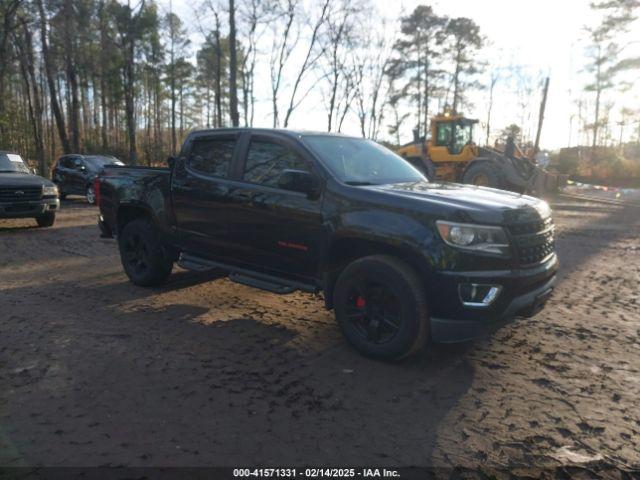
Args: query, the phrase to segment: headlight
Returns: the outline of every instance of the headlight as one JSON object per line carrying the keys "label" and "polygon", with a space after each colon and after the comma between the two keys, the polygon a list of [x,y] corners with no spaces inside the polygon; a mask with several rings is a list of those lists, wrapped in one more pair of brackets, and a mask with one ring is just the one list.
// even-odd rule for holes
{"label": "headlight", "polygon": [[445,243],[459,249],[470,251],[499,255],[506,258],[510,256],[511,253],[508,239],[504,231],[501,227],[497,227],[469,224],[465,224],[442,221],[437,221],[436,223],[439,234]]}
{"label": "headlight", "polygon": [[44,186],[43,189],[43,196],[58,196],[58,190],[57,186]]}

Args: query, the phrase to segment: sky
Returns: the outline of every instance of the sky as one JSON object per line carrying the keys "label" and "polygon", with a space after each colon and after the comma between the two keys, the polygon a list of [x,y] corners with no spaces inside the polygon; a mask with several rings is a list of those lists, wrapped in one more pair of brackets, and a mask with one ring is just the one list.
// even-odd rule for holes
{"label": "sky", "polygon": [[[577,112],[577,100],[591,97],[582,90],[588,79],[584,71],[585,59],[585,39],[584,26],[597,20],[589,5],[589,0],[438,0],[429,2],[414,0],[372,0],[378,9],[377,16],[392,23],[421,4],[431,5],[437,14],[452,17],[464,16],[474,19],[487,41],[478,58],[486,65],[478,77],[481,82],[488,83],[492,69],[504,72],[495,87],[491,126],[494,133],[512,123],[524,125],[525,136],[534,137],[542,88],[541,83],[544,76],[549,76],[550,82],[544,123],[541,138],[541,147],[555,149],[587,141],[577,130],[577,119],[570,120]],[[315,88],[293,117],[293,127],[314,130],[326,130],[326,114],[319,89]],[[271,127],[272,123],[269,101],[269,52],[265,51],[260,59],[256,78],[258,102],[256,108],[255,126]],[[507,67],[516,66],[536,79],[529,95],[516,94],[513,80],[507,80]],[[640,109],[640,83],[635,89],[623,94],[611,92],[608,99],[614,102],[613,119],[621,105]],[[487,91],[479,91],[470,97],[473,107],[462,113],[485,123],[488,97]],[[194,13],[194,1],[172,0],[172,8],[189,24],[194,25],[196,16],[204,22],[205,16]],[[343,132],[358,135],[359,129],[356,116],[352,115],[345,122]],[[198,28],[192,27],[189,32],[195,47],[203,40]],[[402,132],[402,141],[410,141],[412,125],[408,121]],[[170,0],[160,0],[161,7],[167,10]],[[633,47],[640,56],[640,42]],[[384,127],[382,138],[388,137]],[[529,112],[529,117],[523,116],[523,112]],[[636,29],[640,33],[640,24]]]}

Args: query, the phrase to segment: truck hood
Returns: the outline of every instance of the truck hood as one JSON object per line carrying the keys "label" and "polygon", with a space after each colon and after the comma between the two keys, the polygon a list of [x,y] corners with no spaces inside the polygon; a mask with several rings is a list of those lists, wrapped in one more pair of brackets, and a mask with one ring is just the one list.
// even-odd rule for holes
{"label": "truck hood", "polygon": [[551,212],[547,203],[542,200],[529,196],[491,188],[451,183],[414,182],[369,186],[365,188],[382,193],[388,196],[401,197],[414,200],[413,207],[420,211],[428,205],[431,212],[435,208],[440,210],[440,214],[449,219],[464,222],[478,222],[490,224],[510,224],[537,221],[548,217]]}
{"label": "truck hood", "polygon": [[5,187],[25,187],[48,186],[53,186],[53,183],[49,180],[36,175],[23,173],[0,173],[0,188]]}

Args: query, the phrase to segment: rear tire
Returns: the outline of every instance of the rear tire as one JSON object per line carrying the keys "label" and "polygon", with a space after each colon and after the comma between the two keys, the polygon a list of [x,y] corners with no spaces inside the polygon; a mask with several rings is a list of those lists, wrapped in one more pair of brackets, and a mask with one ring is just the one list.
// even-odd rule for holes
{"label": "rear tire", "polygon": [[374,255],[355,260],[344,269],[336,283],[334,291],[334,305],[336,318],[346,338],[358,351],[367,356],[385,360],[397,360],[415,353],[425,346],[429,329],[429,318],[424,285],[416,272],[403,261],[394,257],[385,255]]}
{"label": "rear tire", "polygon": [[463,175],[462,182],[466,184],[502,189],[503,187],[499,173],[493,166],[485,162],[481,162],[470,165]]}
{"label": "rear tire", "polygon": [[36,216],[36,221],[39,227],[44,228],[51,227],[54,225],[56,216],[55,212],[48,212],[46,213],[41,215],[37,217]]}
{"label": "rear tire", "polygon": [[96,203],[95,193],[93,185],[89,185],[88,187],[87,185],[85,196],[88,204],[93,205]]}
{"label": "rear tire", "polygon": [[160,285],[166,281],[173,268],[173,262],[158,238],[155,228],[149,219],[141,218],[132,221],[125,226],[119,238],[119,244],[121,260],[124,269],[131,282],[137,285],[147,287]]}

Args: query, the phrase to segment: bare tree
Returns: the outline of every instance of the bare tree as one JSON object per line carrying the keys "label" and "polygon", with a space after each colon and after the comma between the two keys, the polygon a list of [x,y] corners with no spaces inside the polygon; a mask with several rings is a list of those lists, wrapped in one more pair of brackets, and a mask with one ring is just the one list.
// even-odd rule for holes
{"label": "bare tree", "polygon": [[36,157],[39,173],[45,177],[49,174],[45,160],[43,132],[43,111],[41,101],[41,94],[36,77],[35,68],[35,61],[32,36],[29,24],[27,18],[21,19],[22,28],[20,34],[15,31],[15,41],[16,47],[19,53],[19,60],[21,73],[25,87],[30,121],[32,128]]}
{"label": "bare tree", "polygon": [[64,153],[71,153],[71,148],[67,136],[65,123],[58,99],[58,95],[55,80],[55,70],[48,47],[47,20],[43,4],[43,0],[37,0],[37,4],[40,20],[40,27],[42,54],[44,61],[52,112],[55,120],[60,140]]}
{"label": "bare tree", "polygon": [[[279,125],[279,109],[278,104],[280,89],[282,85],[284,69],[298,41],[299,36],[292,37],[292,29],[296,16],[299,0],[286,0],[284,8],[280,5],[281,11],[276,20],[272,21],[273,27],[273,41],[271,53],[270,69],[271,83],[271,98],[274,128]],[[282,19],[285,27],[281,30],[278,28],[278,19]],[[282,31],[281,36],[277,33]]]}
{"label": "bare tree", "polygon": [[264,29],[259,30],[259,26],[272,16],[267,8],[264,0],[247,0],[240,5],[239,13],[246,26],[245,42],[247,46],[246,51],[242,58],[241,70],[242,74],[243,113],[245,126],[250,126],[253,124],[255,108],[255,98],[254,87],[255,71],[257,60],[257,47],[258,41],[263,33]]}
{"label": "bare tree", "polygon": [[75,45],[77,36],[76,25],[76,12],[73,0],[64,0],[62,9],[63,21],[64,58],[66,74],[71,96],[70,107],[68,113],[69,127],[71,135],[71,146],[74,152],[80,152],[79,110],[80,110],[78,77],[77,75],[76,64]]}
{"label": "bare tree", "polygon": [[289,121],[293,112],[307,96],[309,90],[302,94],[302,97],[298,99],[297,96],[298,90],[304,77],[316,64],[319,59],[322,55],[323,51],[316,52],[316,46],[318,43],[320,31],[326,20],[331,0],[324,0],[319,13],[318,17],[313,24],[312,33],[307,45],[306,55],[302,64],[299,68],[291,91],[289,103],[284,120],[284,128],[288,127]]}
{"label": "bare tree", "polygon": [[[9,47],[11,36],[17,27],[17,12],[23,0],[5,0],[0,5],[0,20],[1,24],[0,33],[0,114],[5,111],[4,101],[5,97],[5,81],[9,60],[8,55],[10,50]],[[0,122],[0,134],[3,134],[3,122]]]}
{"label": "bare tree", "polygon": [[494,99],[494,90],[497,83],[500,77],[500,73],[498,69],[492,69],[490,75],[489,84],[489,88],[487,109],[486,132],[485,144],[489,145],[490,138],[491,124],[491,116],[493,107]]}
{"label": "bare tree", "polygon": [[352,94],[346,87],[343,93],[341,87],[350,85],[352,76],[350,71],[353,67],[348,62],[348,51],[355,48],[353,34],[354,25],[348,22],[357,12],[346,4],[331,12],[327,16],[327,31],[321,41],[325,43],[323,49],[326,59],[325,73],[323,78],[327,79],[329,88],[329,98],[327,104],[327,130],[331,132],[334,121],[334,116],[338,114],[343,95],[348,111],[349,98]]}
{"label": "bare tree", "polygon": [[130,2],[125,5],[120,5],[118,12],[117,19],[119,26],[119,46],[123,57],[122,72],[124,90],[125,106],[125,116],[127,128],[127,134],[129,146],[129,160],[132,165],[137,165],[136,126],[135,97],[135,64],[137,44],[143,33],[141,21],[145,6],[145,0],[141,0],[137,7],[132,8]]}
{"label": "bare tree", "polygon": [[353,54],[354,58],[354,82],[356,110],[360,126],[361,135],[366,138],[377,139],[382,122],[390,85],[394,82],[384,82],[388,75],[393,53],[392,47],[395,42],[395,37],[390,36],[386,31],[386,23],[381,30],[364,27],[368,34],[362,42],[369,48],[356,49]]}
{"label": "bare tree", "polygon": [[232,125],[235,127],[239,126],[238,97],[237,92],[237,51],[236,32],[235,17],[236,13],[235,0],[229,0],[229,51],[230,55],[229,62],[229,94],[230,114]]}
{"label": "bare tree", "polygon": [[170,2],[170,9],[165,18],[168,40],[167,38],[169,56],[168,75],[170,93],[171,111],[170,119],[171,123],[171,153],[175,155],[177,147],[176,122],[176,107],[178,100],[178,90],[177,81],[178,77],[176,69],[176,65],[184,60],[185,50],[190,42],[187,36],[186,30],[182,27],[182,23],[179,17],[173,13],[172,6],[172,2]]}

